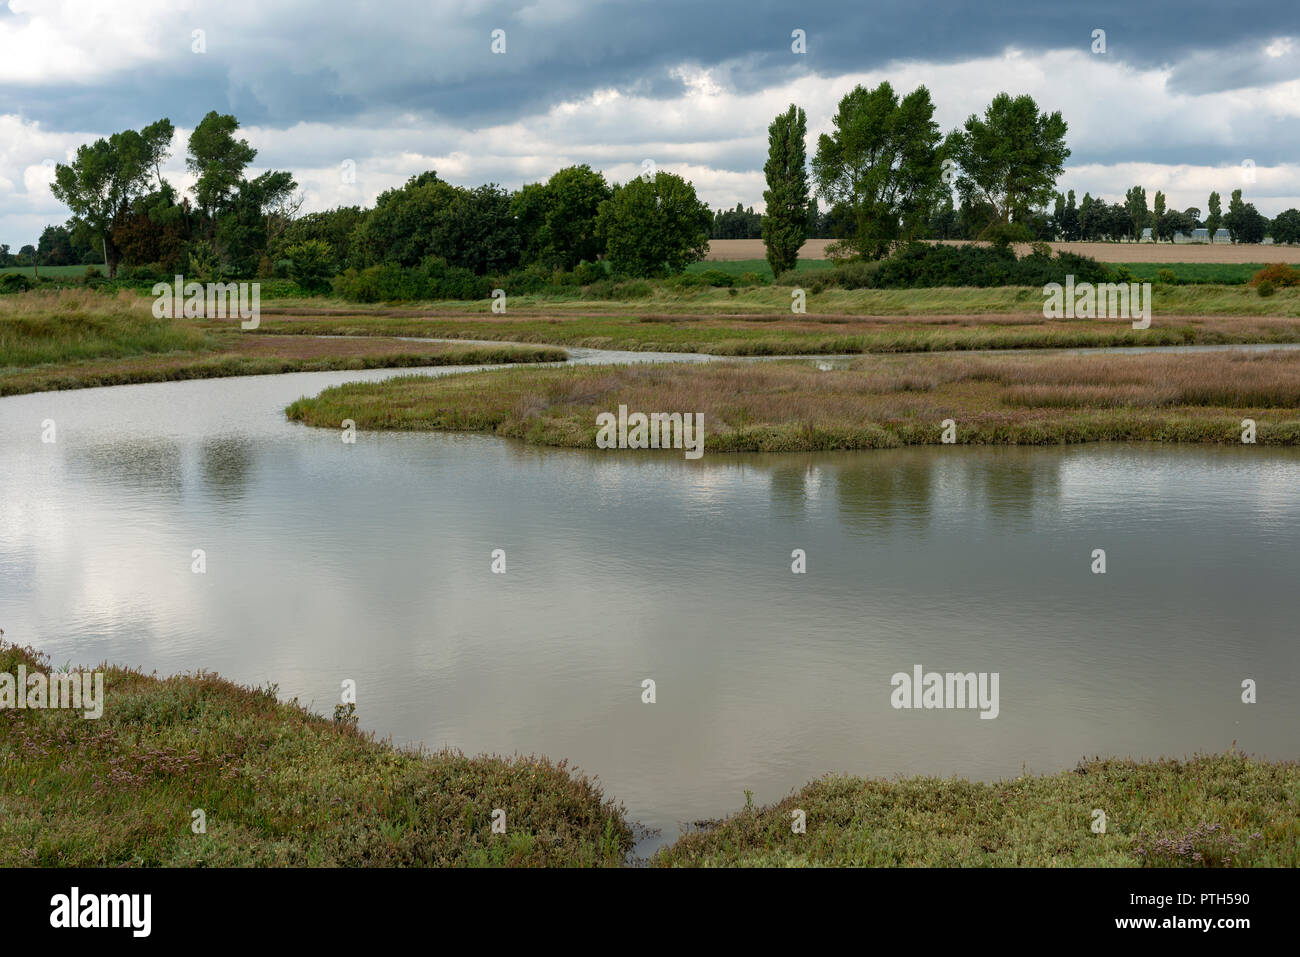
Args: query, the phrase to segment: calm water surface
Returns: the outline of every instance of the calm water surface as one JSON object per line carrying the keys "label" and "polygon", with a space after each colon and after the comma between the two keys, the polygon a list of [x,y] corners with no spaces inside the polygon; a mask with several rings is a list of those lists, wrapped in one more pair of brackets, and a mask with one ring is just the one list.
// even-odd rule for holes
{"label": "calm water surface", "polygon": [[[284,420],[285,404],[336,382],[391,376],[381,371],[237,378],[19,396],[0,400],[0,627],[63,663],[122,662],[165,673],[209,668],[244,684],[278,683],[281,693],[329,714],[344,678],[356,679],[361,724],[401,742],[563,758],[596,775],[634,818],[675,838],[679,824],[736,810],[749,788],[757,801],[773,801],[822,773],[960,775],[983,779],[1071,767],[1083,755],[1181,756],[1232,745],[1272,758],[1300,757],[1296,593],[1300,536],[1300,454],[1292,450],[1117,445],[1043,449],[934,448],[820,455],[752,456],[546,450],[484,436],[359,433],[356,444]],[[890,676],[920,663],[926,670],[1000,673],[1000,717],[981,721],[976,711],[901,711],[890,707]],[[1258,680],[1259,704],[1240,703],[1240,682]],[[1092,549],[1107,549],[1108,574],[1090,573]],[[807,551],[808,574],[791,574],[791,550]],[[490,573],[492,549],[506,549],[508,573]],[[641,704],[642,679],[657,681],[657,704]],[[42,420],[56,420],[58,443],[40,442]],[[193,549],[206,550],[207,574],[190,572]]]}

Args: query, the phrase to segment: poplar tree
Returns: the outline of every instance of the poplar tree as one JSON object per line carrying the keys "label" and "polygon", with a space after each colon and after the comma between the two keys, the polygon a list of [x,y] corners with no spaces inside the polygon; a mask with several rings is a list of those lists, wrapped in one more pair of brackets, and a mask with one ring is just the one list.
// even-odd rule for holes
{"label": "poplar tree", "polygon": [[787,111],[777,116],[769,126],[769,154],[764,170],[768,188],[763,193],[766,209],[761,228],[767,259],[775,277],[796,267],[799,251],[807,236],[809,189],[805,143],[807,128],[805,110],[792,104]]}

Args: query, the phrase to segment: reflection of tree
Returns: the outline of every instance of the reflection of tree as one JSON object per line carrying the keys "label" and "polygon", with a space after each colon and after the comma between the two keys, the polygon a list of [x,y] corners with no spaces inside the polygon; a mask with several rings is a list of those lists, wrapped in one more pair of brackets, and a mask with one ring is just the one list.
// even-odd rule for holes
{"label": "reflection of tree", "polygon": [[979,463],[974,463],[973,485],[980,488],[990,514],[1003,517],[1028,515],[1032,510],[1035,498],[1046,495],[1059,496],[1061,456],[1042,449],[1008,449],[993,451],[991,457],[981,456]]}
{"label": "reflection of tree", "polygon": [[814,469],[811,460],[794,462],[787,461],[772,469],[770,480],[773,502],[792,515],[802,515],[806,504],[809,490],[808,483]]}
{"label": "reflection of tree", "polygon": [[123,484],[133,488],[145,488],[180,497],[182,485],[182,455],[180,446],[173,441],[161,439],[127,440],[90,447],[74,454],[78,463],[94,478]]}
{"label": "reflection of tree", "polygon": [[199,453],[199,468],[207,488],[217,498],[227,501],[237,500],[244,495],[255,457],[248,441],[244,439],[216,438],[204,442]]}
{"label": "reflection of tree", "polygon": [[847,526],[869,530],[886,530],[896,522],[919,527],[928,524],[932,504],[933,476],[936,460],[931,450],[894,453],[880,451],[862,453],[862,463],[846,464],[835,472],[841,518]]}

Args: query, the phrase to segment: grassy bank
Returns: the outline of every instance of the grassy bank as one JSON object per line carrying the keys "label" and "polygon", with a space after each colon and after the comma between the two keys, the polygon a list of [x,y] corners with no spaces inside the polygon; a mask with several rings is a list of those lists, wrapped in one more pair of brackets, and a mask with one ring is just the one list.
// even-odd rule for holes
{"label": "grassy bank", "polygon": [[[745,810],[705,830],[685,835],[654,858],[661,866],[1125,866],[1294,867],[1300,865],[1300,764],[1267,763],[1230,753],[1181,761],[1090,760],[1068,772],[989,783],[930,778],[891,780],[830,777],[816,781],[775,805]],[[792,833],[792,814],[797,809],[806,813],[806,834]],[[1093,833],[1094,809],[1105,814],[1106,833]]]}
{"label": "grassy bank", "polygon": [[[96,721],[70,710],[0,710],[0,865],[95,866],[581,866],[621,864],[634,839],[620,807],[604,797],[595,782],[543,758],[468,757],[452,751],[432,753],[397,749],[356,730],[351,724],[312,715],[294,702],[278,703],[274,687],[254,691],[204,673],[162,679],[119,667],[105,667],[104,715]],[[49,671],[49,662],[32,650],[0,645],[0,672]],[[506,810],[506,834],[492,833],[492,812]],[[193,810],[203,810],[207,833],[193,833]]]}
{"label": "grassy bank", "polygon": [[808,361],[688,364],[502,370],[434,379],[411,377],[338,386],[291,404],[286,415],[311,425],[334,427],[349,417],[362,429],[481,431],[552,446],[595,448],[597,414],[626,405],[631,411],[703,412],[706,451],[804,451],[878,448],[942,442],[944,419],[954,419],[957,444],[1040,444],[1110,440],[1240,443],[1243,417],[1256,419],[1258,444],[1300,445],[1300,355],[1289,353],[1204,353],[1180,355],[1116,355],[896,356],[853,359],[843,369],[821,370]]}
{"label": "grassy bank", "polygon": [[646,313],[617,316],[594,316],[539,313],[531,316],[522,311],[505,318],[354,312],[335,315],[282,313],[263,320],[264,329],[275,334],[394,335],[546,343],[570,347],[743,356],[873,354],[985,350],[1265,343],[1288,344],[1300,342],[1300,318],[1256,317],[1226,318],[1167,317],[1146,330],[1133,330],[1128,322],[1086,320],[1046,321],[1040,315],[997,314],[846,317],[827,313],[798,316],[737,314],[722,316]]}
{"label": "grassy bank", "polygon": [[[346,714],[331,720],[277,699],[276,688],[245,689],[206,672],[160,679],[128,668],[104,666],[103,717],[93,721],[74,710],[0,710],[0,866],[617,866],[626,862],[635,837],[623,809],[583,775],[544,758],[481,756],[399,749],[357,730]],[[659,866],[1297,866],[1300,862],[1300,765],[1268,763],[1231,753],[1182,761],[1091,760],[1070,772],[987,784],[936,778],[881,780],[828,776],[769,808],[747,807],[729,818],[686,834],[653,858]],[[0,672],[50,672],[50,661],[32,649],[0,644]],[[506,811],[506,834],[492,833],[492,814],[498,807]],[[806,812],[806,833],[794,834],[790,826],[794,809]],[[1092,833],[1093,809],[1106,813],[1106,834]],[[196,834],[194,811],[203,811],[203,829]]]}
{"label": "grassy bank", "polygon": [[[507,323],[515,318],[636,317],[643,315],[695,317],[758,317],[773,321],[796,318],[791,311],[793,287],[768,285],[723,288],[708,286],[684,287],[658,282],[636,280],[610,286],[611,295],[600,298],[583,297],[581,288],[562,294],[537,293],[508,296],[506,314],[492,315],[488,299],[463,301],[445,300],[415,303],[366,305],[325,298],[277,300],[263,315],[342,315],[392,314],[461,317],[470,315]],[[1041,287],[1014,286],[883,289],[847,289],[831,286],[819,292],[806,292],[806,314],[841,317],[1014,316],[1042,319],[1044,296]],[[1252,288],[1240,285],[1153,285],[1153,324],[1162,325],[1169,317],[1264,316],[1300,319],[1300,287],[1278,288],[1273,296],[1260,297]],[[809,270],[811,278],[825,271]]]}
{"label": "grassy bank", "polygon": [[547,346],[494,346],[412,342],[373,336],[352,340],[279,335],[260,335],[240,330],[236,322],[196,324],[193,320],[156,319],[141,298],[128,293],[108,297],[81,290],[55,293],[33,293],[0,301],[0,396],[41,391],[172,380],[309,371],[558,361],[568,357],[563,349]]}

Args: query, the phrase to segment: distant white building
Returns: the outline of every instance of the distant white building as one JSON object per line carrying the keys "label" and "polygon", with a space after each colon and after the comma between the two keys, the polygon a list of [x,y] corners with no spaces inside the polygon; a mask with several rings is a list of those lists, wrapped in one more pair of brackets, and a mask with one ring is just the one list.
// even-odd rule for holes
{"label": "distant white building", "polygon": [[[1208,242],[1208,230],[1204,228],[1198,228],[1192,232],[1190,236],[1181,232],[1176,234],[1174,242]],[[1214,242],[1219,243],[1230,243],[1230,234],[1227,229],[1221,228],[1216,231]],[[1141,238],[1145,241],[1151,241],[1151,227],[1145,227]],[[1273,241],[1271,237],[1265,237],[1263,244],[1271,244]]]}

